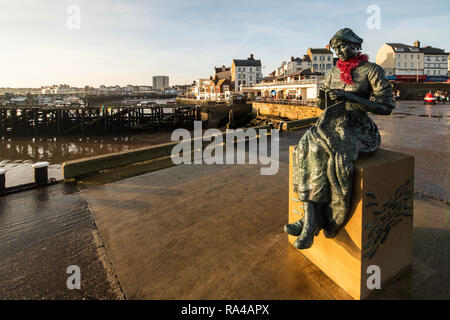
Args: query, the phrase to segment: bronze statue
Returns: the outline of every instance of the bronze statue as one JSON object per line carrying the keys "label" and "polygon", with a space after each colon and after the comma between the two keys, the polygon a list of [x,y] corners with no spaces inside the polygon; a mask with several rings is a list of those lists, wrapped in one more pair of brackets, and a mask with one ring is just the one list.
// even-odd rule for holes
{"label": "bronze statue", "polygon": [[336,67],[332,68],[326,77],[318,95],[318,107],[324,110],[313,127],[304,134],[294,149],[293,160],[293,175],[294,191],[299,193],[299,198],[304,204],[304,216],[297,222],[285,225],[284,229],[288,234],[296,236],[295,247],[299,249],[306,249],[312,246],[315,237],[322,228],[327,238],[333,238],[346,221],[348,216],[352,190],[353,164],[360,153],[372,153],[379,148],[381,140],[378,128],[367,113],[382,115],[389,115],[395,106],[392,89],[386,78],[384,71],[379,65],[369,62],[367,56],[360,53],[363,40],[347,27],[338,31],[329,42],[339,59]]}

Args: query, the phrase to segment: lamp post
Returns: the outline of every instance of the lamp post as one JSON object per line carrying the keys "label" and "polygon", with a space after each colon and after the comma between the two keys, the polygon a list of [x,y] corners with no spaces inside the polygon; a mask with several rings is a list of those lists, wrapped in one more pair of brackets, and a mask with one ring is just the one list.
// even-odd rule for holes
{"label": "lamp post", "polygon": [[416,83],[418,83],[418,72],[419,58],[420,55],[417,55],[417,59],[416,72]]}

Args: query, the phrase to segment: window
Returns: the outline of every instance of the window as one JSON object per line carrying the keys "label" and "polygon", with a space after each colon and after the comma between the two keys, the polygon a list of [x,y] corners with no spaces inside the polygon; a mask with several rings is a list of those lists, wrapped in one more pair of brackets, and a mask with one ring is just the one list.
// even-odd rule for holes
{"label": "window", "polygon": [[414,57],[413,53],[412,55],[411,53],[411,59],[415,58]]}
{"label": "window", "polygon": [[411,68],[414,68],[414,64],[415,63],[411,62]]}
{"label": "window", "polygon": [[407,62],[404,62],[404,66],[406,69],[407,66]]}
{"label": "window", "polygon": [[397,64],[397,67],[401,67],[401,63],[399,61]]}
{"label": "window", "polygon": [[314,56],[314,59],[312,60],[317,61],[317,56]]}
{"label": "window", "polygon": [[417,55],[417,59],[420,59],[420,55]]}
{"label": "window", "polygon": [[238,75],[238,79],[241,79],[241,74],[239,73]]}
{"label": "window", "polygon": [[313,64],[313,68],[316,69],[317,69],[318,65],[317,64]]}
{"label": "window", "polygon": [[253,80],[252,75],[250,75],[249,78],[249,80]]}
{"label": "window", "polygon": [[252,68],[250,66],[249,71],[252,72]]}
{"label": "window", "polygon": [[327,69],[331,69],[332,65],[331,67],[331,64],[327,64],[326,67]]}
{"label": "window", "polygon": [[246,74],[244,73],[243,75],[243,79],[245,79],[246,78]]}
{"label": "window", "polygon": [[330,61],[331,61],[331,57],[329,55],[327,60]]}

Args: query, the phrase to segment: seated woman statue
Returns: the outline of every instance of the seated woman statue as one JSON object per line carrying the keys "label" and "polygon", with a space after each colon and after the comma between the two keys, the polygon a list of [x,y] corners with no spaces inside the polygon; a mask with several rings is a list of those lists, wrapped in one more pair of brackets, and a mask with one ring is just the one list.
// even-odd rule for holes
{"label": "seated woman statue", "polygon": [[329,42],[339,58],[337,65],[331,69],[318,93],[318,108],[324,109],[314,126],[303,135],[293,152],[293,177],[294,191],[299,194],[299,198],[303,203],[304,215],[298,222],[285,225],[284,229],[289,235],[298,236],[294,246],[299,249],[306,249],[312,246],[315,237],[322,228],[326,238],[333,238],[345,223],[348,217],[352,190],[353,164],[360,153],[372,153],[379,148],[381,140],[378,128],[369,116],[368,112],[379,115],[389,115],[395,106],[392,89],[381,66],[368,61],[368,56],[360,53],[363,40],[347,27],[338,31]]}

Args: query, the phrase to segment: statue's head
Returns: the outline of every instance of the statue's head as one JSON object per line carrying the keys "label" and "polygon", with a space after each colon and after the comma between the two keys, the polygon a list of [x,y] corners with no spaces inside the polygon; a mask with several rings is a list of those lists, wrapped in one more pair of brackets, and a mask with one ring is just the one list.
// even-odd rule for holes
{"label": "statue's head", "polygon": [[357,55],[362,45],[363,39],[359,37],[349,28],[343,28],[336,32],[329,42],[331,46],[340,60],[347,60]]}

